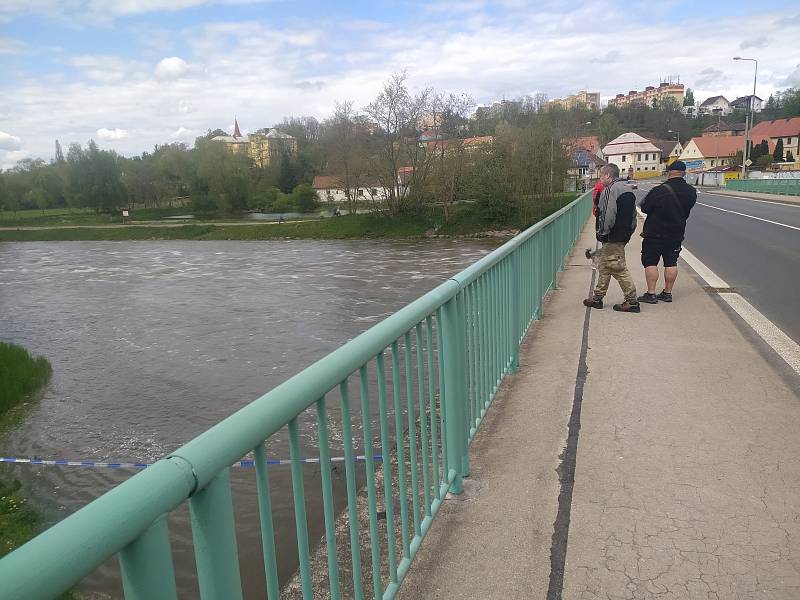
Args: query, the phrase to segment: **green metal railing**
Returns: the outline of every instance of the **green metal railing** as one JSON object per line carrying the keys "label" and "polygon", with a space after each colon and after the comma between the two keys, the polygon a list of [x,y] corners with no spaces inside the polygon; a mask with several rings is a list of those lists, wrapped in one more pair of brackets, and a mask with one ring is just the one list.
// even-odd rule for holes
{"label": "green metal railing", "polygon": [[800,179],[748,179],[746,180],[728,180],[726,184],[727,188],[733,190],[755,192],[789,195],[800,195]]}
{"label": "green metal railing", "polygon": [[[351,341],[0,560],[0,600],[53,598],[78,583],[105,561],[118,553],[124,595],[128,600],[176,599],[177,591],[167,515],[188,500],[200,598],[234,600],[242,595],[229,467],[244,456],[253,454],[268,598],[279,598],[276,543],[266,446],[271,437],[285,428],[288,438],[299,576],[304,600],[314,596],[314,569],[327,569],[324,579],[330,598],[337,599],[345,592],[353,597],[393,598],[447,492],[461,493],[463,477],[469,474],[468,447],[505,375],[519,369],[519,345],[531,323],[541,316],[542,299],[552,287],[591,211],[591,195],[587,193]],[[315,422],[320,464],[326,567],[312,563],[300,442],[301,429]],[[347,534],[338,531],[331,472],[330,431],[338,426],[345,458]],[[363,465],[353,458],[356,447],[365,448]],[[367,499],[358,500],[358,479],[363,480]],[[331,417],[331,399],[336,401],[340,422]],[[372,457],[378,447],[382,461]]]}

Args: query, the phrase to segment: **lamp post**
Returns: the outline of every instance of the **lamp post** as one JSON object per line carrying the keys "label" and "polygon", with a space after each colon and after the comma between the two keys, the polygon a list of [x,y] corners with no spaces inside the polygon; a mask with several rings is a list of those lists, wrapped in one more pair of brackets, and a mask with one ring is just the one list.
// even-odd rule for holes
{"label": "lamp post", "polygon": [[755,63],[754,80],[753,93],[750,98],[749,107],[749,114],[747,119],[746,117],[745,139],[744,143],[741,178],[746,179],[746,163],[748,159],[749,152],[748,151],[750,134],[753,124],[753,113],[756,90],[758,61],[757,59],[734,56],[733,60],[751,61]]}

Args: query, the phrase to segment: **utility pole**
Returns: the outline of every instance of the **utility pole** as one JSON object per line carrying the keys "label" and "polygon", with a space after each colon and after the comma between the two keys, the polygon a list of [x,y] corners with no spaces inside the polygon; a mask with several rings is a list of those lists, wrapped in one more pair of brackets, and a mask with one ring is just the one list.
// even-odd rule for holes
{"label": "utility pole", "polygon": [[749,118],[746,118],[745,138],[744,143],[741,178],[746,180],[746,164],[749,157],[750,135],[754,120],[754,104],[756,91],[757,75],[758,61],[756,59],[737,56],[732,59],[737,60],[751,61],[755,63],[754,80],[753,93],[750,98],[749,107]]}

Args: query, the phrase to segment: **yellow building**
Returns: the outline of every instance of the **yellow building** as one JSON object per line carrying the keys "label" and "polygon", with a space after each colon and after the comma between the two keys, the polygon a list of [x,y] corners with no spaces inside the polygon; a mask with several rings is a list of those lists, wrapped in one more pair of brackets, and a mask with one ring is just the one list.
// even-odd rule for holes
{"label": "yellow building", "polygon": [[570,95],[563,99],[557,98],[549,102],[545,106],[545,110],[550,107],[557,106],[565,110],[569,110],[575,108],[586,108],[592,110],[600,110],[600,94],[596,92],[594,93],[582,90],[575,94]]}
{"label": "yellow building", "polygon": [[241,134],[236,118],[233,136],[216,136],[211,140],[224,143],[232,153],[245,153],[257,167],[266,167],[284,152],[295,154],[297,150],[297,140],[292,136],[281,132],[276,129],[262,129],[246,136]]}
{"label": "yellow building", "polygon": [[684,85],[679,83],[661,82],[658,87],[652,86],[648,86],[642,91],[631,90],[627,94],[618,94],[608,102],[609,106],[614,106],[619,107],[637,103],[651,106],[668,98],[672,98],[678,107],[682,106],[684,98]]}

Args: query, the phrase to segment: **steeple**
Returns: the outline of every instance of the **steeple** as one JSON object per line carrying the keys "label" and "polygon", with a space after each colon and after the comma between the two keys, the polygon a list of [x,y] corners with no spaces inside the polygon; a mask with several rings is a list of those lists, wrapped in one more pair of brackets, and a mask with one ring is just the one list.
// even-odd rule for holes
{"label": "steeple", "polygon": [[234,138],[242,137],[242,135],[239,128],[238,121],[235,116],[235,127],[233,135]]}

